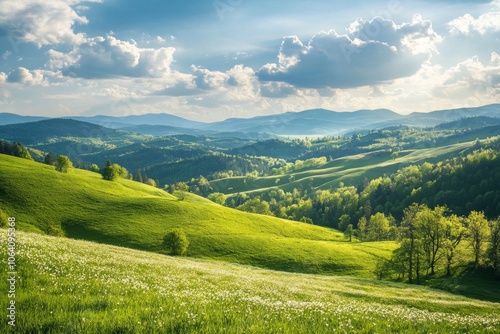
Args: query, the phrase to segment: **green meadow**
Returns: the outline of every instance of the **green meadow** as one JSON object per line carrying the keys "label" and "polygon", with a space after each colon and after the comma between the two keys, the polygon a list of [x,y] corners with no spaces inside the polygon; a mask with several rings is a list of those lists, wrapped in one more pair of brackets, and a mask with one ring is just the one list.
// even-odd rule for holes
{"label": "green meadow", "polygon": [[[334,333],[497,333],[500,326],[500,304],[475,300],[423,287],[360,278],[279,272],[223,262],[171,257],[164,255],[83,241],[18,232],[17,241],[16,324],[15,331],[4,320],[0,325],[0,332],[31,333]],[[1,247],[2,266],[6,266],[6,247]],[[0,239],[1,244],[6,245],[7,239],[3,229]],[[1,280],[0,289],[7,291],[7,280]]]}
{"label": "green meadow", "polygon": [[99,174],[77,169],[65,174],[57,172],[51,166],[0,154],[0,206],[6,213],[17,218],[21,230],[45,233],[54,230],[67,237],[161,253],[165,251],[162,245],[163,237],[173,228],[183,228],[190,242],[187,256],[209,259],[215,259],[284,271],[373,277],[372,271],[378,258],[388,258],[396,246],[394,242],[361,243],[357,242],[347,242],[342,233],[332,229],[266,216],[247,213],[223,207],[190,193],[182,201],[164,191],[136,182],[121,179],[116,182],[102,180]]}
{"label": "green meadow", "polygon": [[[31,333],[374,333],[497,333],[500,326],[500,304],[496,303],[498,294],[496,282],[485,280],[486,285],[481,287],[481,279],[458,271],[451,279],[435,278],[427,284],[453,293],[420,286],[375,280],[374,269],[378,260],[388,258],[397,246],[396,242],[350,242],[337,230],[266,216],[247,213],[220,206],[206,199],[189,193],[181,200],[159,189],[129,180],[106,181],[97,173],[75,169],[66,174],[57,172],[52,166],[0,154],[0,208],[10,216],[16,217],[16,276],[15,297],[16,325],[15,330],[5,321],[0,324],[0,332]],[[172,228],[183,228],[190,242],[186,258],[165,255],[161,240]],[[7,231],[2,228],[0,240],[1,267],[7,268]],[[1,279],[0,291],[9,291],[9,281]]]}

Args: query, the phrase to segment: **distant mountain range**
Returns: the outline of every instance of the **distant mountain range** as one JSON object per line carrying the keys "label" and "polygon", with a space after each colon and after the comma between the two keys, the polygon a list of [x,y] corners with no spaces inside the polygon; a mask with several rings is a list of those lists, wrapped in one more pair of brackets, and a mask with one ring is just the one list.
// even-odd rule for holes
{"label": "distant mountain range", "polygon": [[[267,135],[296,136],[336,135],[371,129],[379,129],[392,126],[403,125],[415,127],[434,127],[443,123],[457,122],[464,118],[479,117],[484,117],[480,122],[500,118],[500,104],[493,104],[480,107],[440,110],[427,113],[414,112],[408,115],[402,115],[386,109],[362,110],[351,112],[339,112],[322,109],[315,109],[298,112],[287,112],[281,114],[248,118],[231,118],[220,122],[206,123],[189,120],[169,114],[154,114],[134,115],[118,117],[110,116],[76,117],[64,117],[71,119],[99,125],[108,128],[127,130],[142,134],[161,135],[170,135],[185,134],[221,137],[255,137]],[[23,116],[7,113],[0,113],[0,125],[23,123],[43,120],[48,118],[42,117]]]}

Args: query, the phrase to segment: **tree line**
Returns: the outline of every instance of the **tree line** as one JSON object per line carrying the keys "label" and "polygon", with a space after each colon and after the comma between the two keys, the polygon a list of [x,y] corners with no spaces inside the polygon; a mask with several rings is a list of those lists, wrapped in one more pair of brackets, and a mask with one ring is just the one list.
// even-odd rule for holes
{"label": "tree line", "polygon": [[[474,151],[463,156],[432,164],[427,162],[417,165],[408,166],[389,176],[380,177],[370,181],[365,180],[356,186],[346,186],[341,182],[338,187],[327,190],[318,190],[311,186],[299,187],[289,192],[276,188],[263,191],[258,194],[248,194],[242,193],[231,196],[225,196],[215,193],[207,196],[227,206],[246,211],[272,215],[299,221],[307,219],[318,225],[331,227],[343,230],[351,223],[356,229],[363,216],[367,221],[374,213],[383,213],[390,222],[401,221],[405,209],[413,203],[421,203],[430,207],[445,206],[453,213],[464,216],[473,211],[484,211],[487,218],[492,219],[500,215],[500,165],[499,140],[488,147]],[[209,183],[204,188],[211,189]]]}
{"label": "tree line", "polygon": [[462,258],[470,258],[475,267],[491,267],[499,278],[500,276],[500,218],[488,221],[483,212],[471,211],[468,216],[461,216],[450,214],[446,207],[440,206],[431,209],[425,205],[415,203],[404,210],[404,215],[398,230],[399,247],[394,251],[391,260],[381,260],[375,269],[377,276],[382,277],[393,271],[403,278],[407,278],[409,283],[420,283],[422,276],[433,275],[440,269],[446,270],[446,276],[451,276],[453,267],[464,262]]}
{"label": "tree line", "polygon": [[30,160],[34,160],[33,159],[28,149],[18,142],[9,143],[9,142],[2,140],[0,140],[0,154],[3,154],[10,155]]}

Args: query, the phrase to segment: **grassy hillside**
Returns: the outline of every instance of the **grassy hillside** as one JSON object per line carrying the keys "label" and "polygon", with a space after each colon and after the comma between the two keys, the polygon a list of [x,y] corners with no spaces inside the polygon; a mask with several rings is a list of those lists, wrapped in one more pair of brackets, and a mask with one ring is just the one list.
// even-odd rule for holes
{"label": "grassy hillside", "polygon": [[16,217],[22,230],[41,231],[54,230],[61,226],[65,235],[69,237],[157,252],[162,252],[162,238],[170,229],[180,227],[184,229],[190,241],[188,256],[224,260],[280,270],[313,273],[341,274],[372,277],[371,271],[379,257],[388,257],[396,245],[392,242],[370,243],[351,243],[344,241],[343,235],[337,231],[307,224],[289,221],[272,217],[251,214],[219,206],[193,195],[188,195],[183,202],[159,189],[128,180],[120,180],[116,182],[104,181],[99,174],[76,169],[67,174],[58,173],[50,166],[0,154],[0,207],[10,215]]}
{"label": "grassy hillside", "polygon": [[263,177],[248,181],[245,177],[236,177],[211,181],[210,184],[215,191],[228,194],[260,192],[273,188],[289,191],[301,187],[305,189],[311,186],[317,189],[329,189],[333,187],[338,187],[340,181],[348,185],[357,185],[365,179],[371,180],[384,175],[388,175],[406,166],[426,162],[435,162],[444,160],[452,156],[458,155],[474,147],[475,141],[459,143],[437,147],[406,150],[399,152],[397,157],[392,156],[389,151],[376,151],[339,158],[320,166],[304,169],[284,175],[278,175]]}
{"label": "grassy hillside", "polygon": [[[277,272],[218,262],[178,258],[87,242],[18,232],[18,275],[16,295],[16,333],[330,333],[334,332],[363,333],[497,333],[500,325],[500,304],[480,301],[422,287],[356,278],[296,274]],[[0,230],[0,243],[7,244],[5,230]],[[0,289],[8,292],[7,279],[1,279]],[[9,333],[5,320],[0,323],[0,332]],[[6,247],[0,247],[1,259],[7,259]]]}

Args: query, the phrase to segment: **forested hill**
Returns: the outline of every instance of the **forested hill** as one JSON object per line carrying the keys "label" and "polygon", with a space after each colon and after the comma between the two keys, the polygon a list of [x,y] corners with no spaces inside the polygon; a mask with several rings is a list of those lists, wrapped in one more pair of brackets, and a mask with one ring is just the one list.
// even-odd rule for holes
{"label": "forested hill", "polygon": [[124,140],[134,138],[138,139],[138,136],[132,133],[108,128],[90,123],[68,119],[49,119],[40,121],[27,123],[4,125],[0,127],[0,139],[11,141],[18,141],[25,145],[33,145],[39,143],[45,143],[53,139],[53,141],[61,141],[62,138],[98,138],[104,140]]}
{"label": "forested hill", "polygon": [[[473,210],[484,211],[488,218],[493,219],[500,215],[500,140],[497,136],[495,139],[478,142],[464,155],[433,163],[426,162],[402,168],[393,174],[372,179],[367,179],[355,186],[346,186],[342,183],[329,189],[317,190],[311,187],[300,186],[289,192],[275,187],[259,191],[233,195],[223,198],[226,205],[249,211],[262,213],[299,220],[306,219],[316,224],[340,228],[352,222],[354,228],[362,217],[369,217],[374,213],[379,212],[392,217],[399,221],[403,214],[403,210],[415,202],[430,206],[445,205],[451,212],[461,215],[466,215]],[[279,179],[287,179],[285,174]],[[310,185],[315,184],[311,180]]]}

